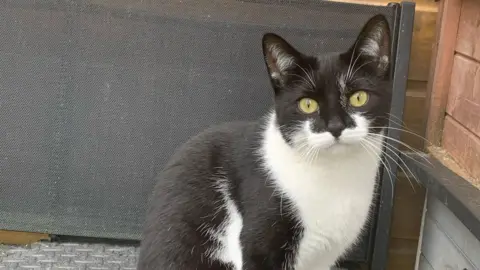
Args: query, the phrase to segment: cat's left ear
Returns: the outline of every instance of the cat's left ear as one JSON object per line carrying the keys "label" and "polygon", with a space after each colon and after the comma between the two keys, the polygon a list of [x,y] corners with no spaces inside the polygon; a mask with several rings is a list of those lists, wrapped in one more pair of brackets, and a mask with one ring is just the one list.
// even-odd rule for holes
{"label": "cat's left ear", "polygon": [[390,66],[391,37],[388,22],[383,15],[376,15],[367,22],[362,29],[356,41],[350,49],[345,55],[345,60],[348,61],[348,64],[353,65],[358,68],[363,65],[373,69],[377,76],[386,76]]}

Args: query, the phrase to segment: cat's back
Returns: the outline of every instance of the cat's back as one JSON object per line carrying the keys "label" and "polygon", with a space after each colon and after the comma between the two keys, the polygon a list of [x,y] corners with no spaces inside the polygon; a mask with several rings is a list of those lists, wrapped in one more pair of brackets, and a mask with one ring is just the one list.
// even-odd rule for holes
{"label": "cat's back", "polygon": [[255,148],[259,148],[261,127],[258,122],[238,121],[219,124],[209,127],[191,138],[178,148],[171,157],[161,173],[165,176],[180,170],[190,174],[194,173],[202,175],[217,172],[219,167],[227,167],[233,165],[234,162],[243,156],[252,155]]}
{"label": "cat's back", "polygon": [[[144,230],[140,259],[139,269],[203,269],[198,261],[186,260],[190,258],[208,255],[212,257],[218,257],[218,260],[207,259],[208,264],[205,269],[216,269],[212,263],[220,262],[222,254],[213,254],[211,248],[218,245],[218,232],[225,226],[225,222],[239,211],[235,209],[226,209],[227,200],[234,200],[230,197],[230,188],[233,184],[225,176],[235,165],[238,160],[250,160],[255,151],[258,147],[260,126],[259,122],[242,122],[238,121],[212,126],[189,139],[186,143],[179,147],[156,179],[156,185],[150,200]],[[232,228],[240,229],[241,224],[233,224]],[[226,263],[237,263],[230,260]]]}
{"label": "cat's back", "polygon": [[176,188],[187,196],[193,196],[194,194],[187,192],[189,187],[194,187],[193,192],[197,194],[204,194],[209,190],[217,188],[211,185],[216,184],[218,179],[231,168],[235,166],[237,161],[243,159],[247,156],[251,157],[254,153],[260,143],[260,126],[258,122],[236,121],[212,126],[204,130],[191,138],[177,149],[163,169],[157,177],[157,183],[155,189],[155,193],[165,193],[164,196],[179,196],[179,193],[172,193]]}

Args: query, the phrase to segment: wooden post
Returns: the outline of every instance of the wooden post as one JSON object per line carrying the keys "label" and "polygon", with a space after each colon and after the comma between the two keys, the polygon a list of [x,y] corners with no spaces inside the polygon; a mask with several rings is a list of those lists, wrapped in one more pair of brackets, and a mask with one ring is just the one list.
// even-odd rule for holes
{"label": "wooden post", "polygon": [[441,0],[440,7],[437,17],[437,30],[436,41],[434,45],[434,52],[427,89],[427,113],[426,138],[435,146],[441,146],[442,132],[445,116],[451,77],[456,40],[461,8],[462,0]]}

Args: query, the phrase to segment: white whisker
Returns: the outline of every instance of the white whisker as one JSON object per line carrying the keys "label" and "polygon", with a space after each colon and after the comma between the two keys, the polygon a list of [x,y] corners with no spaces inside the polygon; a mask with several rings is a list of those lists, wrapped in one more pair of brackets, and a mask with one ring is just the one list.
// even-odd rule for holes
{"label": "white whisker", "polygon": [[[407,173],[403,166],[393,157],[387,153],[388,152],[382,150],[382,153],[388,158],[394,162],[403,172],[406,175],[413,190],[415,191],[415,189],[409,178],[409,174],[413,176],[416,181],[419,182],[417,178],[406,164],[395,151],[393,151],[386,145],[383,146],[388,150],[390,150],[395,157],[402,162],[405,167],[409,172],[409,173]],[[374,145],[374,142],[378,142],[377,143],[379,142],[374,140],[377,139],[372,137],[367,137],[366,141],[367,141],[373,145]],[[372,140],[374,141],[372,142],[370,142],[369,139]]]}
{"label": "white whisker", "polygon": [[309,85],[310,85],[314,88],[315,87],[312,83],[311,81],[310,81],[306,78],[297,74],[289,73],[286,75],[290,76],[294,76],[299,78],[302,79],[298,81],[302,81]]}
{"label": "white whisker", "polygon": [[353,67],[352,63],[354,54],[355,54],[358,43],[358,39],[357,39],[354,45],[353,51],[352,52],[351,57],[347,71],[346,78],[350,78],[349,77],[350,74],[353,69]]}
{"label": "white whisker", "polygon": [[405,143],[397,139],[392,138],[385,135],[373,133],[369,133],[368,135],[380,137],[387,139],[402,145],[409,149],[411,151],[415,153],[425,160],[428,163],[433,166],[433,165],[427,158],[422,155],[421,156],[421,152],[417,150]]}
{"label": "white whisker", "polygon": [[366,150],[367,148],[369,149],[377,156],[378,160],[382,163],[385,168],[387,175],[388,175],[391,182],[392,190],[392,194],[393,192],[393,184],[392,173],[389,167],[390,166],[387,166],[383,160],[380,155],[375,152],[375,148],[371,148],[372,146],[365,145],[362,143],[367,141],[366,140],[362,140],[361,143],[365,148]]}
{"label": "white whisker", "polygon": [[[401,141],[382,134],[373,133],[369,132],[368,135],[385,138],[383,139],[388,140],[390,140],[399,144],[407,148],[408,150],[413,152],[418,155],[424,160],[428,163],[433,166],[433,164],[425,157],[421,151],[417,150],[405,143]],[[357,135],[356,132],[351,132],[349,136],[345,136],[344,138],[353,138],[359,135],[363,135],[363,133],[359,131]],[[390,129],[399,130],[404,131],[408,133],[409,132],[402,129],[400,129],[389,127],[385,127],[379,126],[377,127],[371,127],[369,128]],[[423,138],[423,137],[417,134],[413,133],[411,135],[415,135],[421,138]],[[393,147],[400,152],[399,148],[395,147],[391,144],[389,145]]]}
{"label": "white whisker", "polygon": [[361,65],[355,70],[351,76],[353,77],[356,73],[356,72],[362,68],[364,66],[373,62],[374,61],[368,61],[366,62]]}
{"label": "white whisker", "polygon": [[315,87],[315,83],[313,79],[305,69],[296,63],[293,63],[302,70],[307,77],[310,82],[311,85],[314,89]]}
{"label": "white whisker", "polygon": [[[355,68],[355,65],[358,60],[363,53],[362,50],[357,56],[352,66],[352,70],[353,68],[354,66]],[[351,71],[349,77],[347,77],[347,80],[349,80],[353,77],[353,73]]]}
{"label": "white whisker", "polygon": [[424,137],[412,131],[407,130],[402,128],[398,128],[385,126],[384,127],[380,126],[373,126],[369,128],[383,128],[387,129],[398,130],[404,132],[405,132],[421,139],[426,142],[430,144],[431,142],[429,141]]}

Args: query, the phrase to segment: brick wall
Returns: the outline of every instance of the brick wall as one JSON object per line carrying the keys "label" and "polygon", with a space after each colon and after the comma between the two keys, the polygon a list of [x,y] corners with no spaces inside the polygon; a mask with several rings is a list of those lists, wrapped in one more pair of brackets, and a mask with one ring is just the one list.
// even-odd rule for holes
{"label": "brick wall", "polygon": [[463,0],[461,4],[460,17],[458,26],[450,85],[447,102],[445,120],[442,138],[442,146],[461,167],[471,176],[473,181],[480,179],[480,1],[476,0]]}

